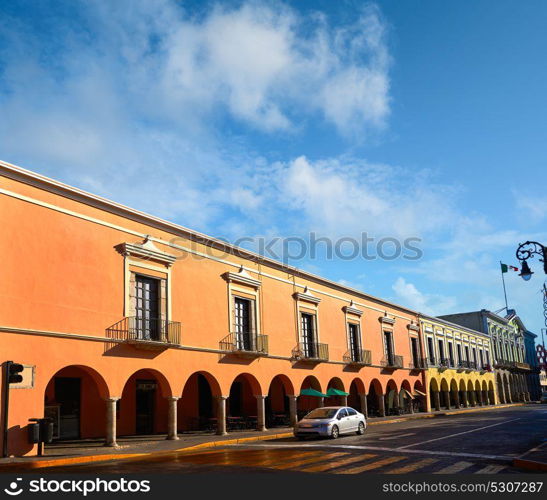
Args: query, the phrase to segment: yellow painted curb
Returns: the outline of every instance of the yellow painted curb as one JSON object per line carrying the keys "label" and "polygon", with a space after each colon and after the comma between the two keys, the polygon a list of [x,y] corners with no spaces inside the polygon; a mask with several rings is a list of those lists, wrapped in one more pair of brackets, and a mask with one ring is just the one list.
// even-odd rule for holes
{"label": "yellow painted curb", "polygon": [[135,453],[131,454],[116,454],[94,455],[55,459],[47,460],[38,460],[31,462],[15,462],[3,464],[0,465],[0,471],[13,469],[34,469],[70,465],[84,464],[102,461],[108,461],[132,458],[148,455],[147,453]]}

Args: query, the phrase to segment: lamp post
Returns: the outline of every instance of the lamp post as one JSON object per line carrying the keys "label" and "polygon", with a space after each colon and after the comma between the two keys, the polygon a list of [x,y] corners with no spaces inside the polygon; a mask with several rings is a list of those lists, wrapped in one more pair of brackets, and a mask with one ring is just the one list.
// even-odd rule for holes
{"label": "lamp post", "polygon": [[533,273],[528,264],[527,260],[533,257],[533,255],[537,255],[541,256],[540,260],[543,264],[545,274],[547,275],[547,247],[546,247],[540,243],[532,241],[527,241],[526,243],[520,244],[516,251],[516,256],[519,261],[521,261],[521,272],[518,274],[526,281],[530,280]]}

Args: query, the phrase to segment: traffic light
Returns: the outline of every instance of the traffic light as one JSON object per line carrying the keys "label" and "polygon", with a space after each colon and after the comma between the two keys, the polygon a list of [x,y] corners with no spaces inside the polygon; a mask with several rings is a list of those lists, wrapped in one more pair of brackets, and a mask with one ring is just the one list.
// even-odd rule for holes
{"label": "traffic light", "polygon": [[11,384],[20,383],[23,381],[23,377],[19,374],[24,370],[24,365],[17,363],[9,362],[8,369],[8,383]]}

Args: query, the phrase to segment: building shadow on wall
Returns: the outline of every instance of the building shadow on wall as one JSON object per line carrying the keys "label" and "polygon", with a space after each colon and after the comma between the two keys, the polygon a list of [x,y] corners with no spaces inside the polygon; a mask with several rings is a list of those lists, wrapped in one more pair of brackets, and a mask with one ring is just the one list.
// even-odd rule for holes
{"label": "building shadow on wall", "polygon": [[142,359],[154,359],[166,350],[169,348],[167,347],[163,348],[149,349],[138,348],[132,345],[123,343],[105,343],[103,356],[108,356]]}

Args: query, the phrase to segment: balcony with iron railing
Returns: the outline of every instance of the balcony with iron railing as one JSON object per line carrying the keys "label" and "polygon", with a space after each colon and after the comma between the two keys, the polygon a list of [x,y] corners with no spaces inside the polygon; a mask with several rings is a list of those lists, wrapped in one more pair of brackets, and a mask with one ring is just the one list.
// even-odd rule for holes
{"label": "balcony with iron railing", "polygon": [[478,370],[478,364],[472,361],[462,360],[458,363],[458,371],[464,371],[469,372],[473,371]]}
{"label": "balcony with iron railing", "polygon": [[528,363],[519,362],[515,361],[516,362],[511,362],[509,369],[512,371],[517,372],[528,372],[532,369]]}
{"label": "balcony with iron railing", "polygon": [[328,344],[313,342],[301,342],[293,349],[292,354],[293,359],[300,361],[319,362],[324,361],[328,361],[329,357]]}
{"label": "balcony with iron railing", "polygon": [[412,370],[422,370],[427,368],[427,362],[426,358],[414,357],[413,358],[409,363],[409,368]]}
{"label": "balcony with iron railing", "polygon": [[426,365],[429,367],[437,367],[439,363],[437,359],[432,357],[430,357],[425,359]]}
{"label": "balcony with iron railing", "polygon": [[346,352],[343,357],[344,363],[351,365],[368,366],[372,364],[372,359],[371,350],[351,349]]}
{"label": "balcony with iron railing", "polygon": [[399,355],[397,355],[390,353],[391,354],[387,354],[384,358],[383,357],[380,364],[384,367],[390,369],[394,369],[403,368],[403,357]]}
{"label": "balcony with iron railing", "polygon": [[500,369],[508,369],[512,366],[512,362],[508,360],[502,358],[498,358],[494,363],[494,367]]}
{"label": "balcony with iron railing", "polygon": [[244,357],[253,357],[268,356],[268,335],[257,335],[251,332],[232,332],[219,342],[219,350]]}
{"label": "balcony with iron railing", "polygon": [[180,345],[181,323],[157,318],[147,318],[133,316],[126,317],[106,329],[106,336],[111,339],[120,340],[136,345],[149,346],[153,346]]}

